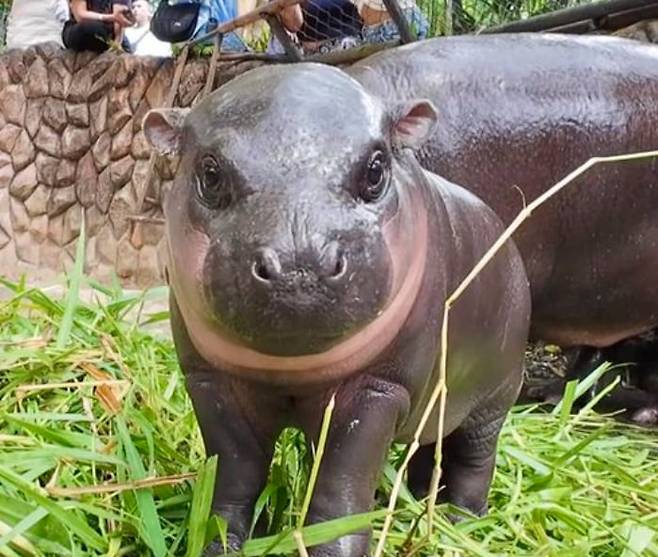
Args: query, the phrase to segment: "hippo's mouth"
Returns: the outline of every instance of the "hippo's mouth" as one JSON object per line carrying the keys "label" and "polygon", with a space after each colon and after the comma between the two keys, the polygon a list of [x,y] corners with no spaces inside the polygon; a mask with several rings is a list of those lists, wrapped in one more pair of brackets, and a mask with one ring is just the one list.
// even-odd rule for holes
{"label": "hippo's mouth", "polygon": [[[388,304],[370,323],[341,342],[320,353],[292,356],[280,356],[263,353],[232,341],[210,326],[185,303],[178,305],[193,344],[205,360],[223,370],[239,375],[284,384],[336,380],[361,370],[378,357],[395,339],[411,312],[423,282],[428,246],[428,218],[425,208],[419,203],[414,203],[414,232],[411,239],[412,251],[410,258],[402,256],[404,251],[408,253],[409,245],[401,246],[398,239],[387,239],[393,262],[394,269],[392,296]],[[177,298],[183,292],[177,292],[175,280],[172,286]]]}

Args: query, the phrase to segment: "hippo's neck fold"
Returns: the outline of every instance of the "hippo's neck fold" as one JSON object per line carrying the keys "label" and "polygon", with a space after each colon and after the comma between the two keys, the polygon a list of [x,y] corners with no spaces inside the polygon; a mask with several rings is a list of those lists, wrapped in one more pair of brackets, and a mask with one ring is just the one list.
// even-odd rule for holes
{"label": "hippo's neck fold", "polygon": [[272,383],[306,383],[338,380],[362,369],[370,363],[391,344],[408,318],[422,285],[425,270],[428,247],[428,215],[420,199],[408,200],[413,214],[408,216],[413,224],[413,232],[408,236],[411,245],[403,246],[411,256],[395,263],[394,290],[390,301],[382,312],[364,328],[322,353],[294,356],[275,356],[259,352],[231,341],[215,329],[186,302],[183,290],[173,279],[172,288],[189,335],[196,349],[207,362],[218,368],[241,376],[265,380]]}

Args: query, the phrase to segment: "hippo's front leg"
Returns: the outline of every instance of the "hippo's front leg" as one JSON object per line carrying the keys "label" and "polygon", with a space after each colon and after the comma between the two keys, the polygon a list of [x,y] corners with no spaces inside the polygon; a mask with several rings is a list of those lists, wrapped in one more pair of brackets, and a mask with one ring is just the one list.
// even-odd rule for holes
{"label": "hippo's front leg", "polygon": [[[403,387],[380,379],[366,376],[347,383],[338,392],[326,446],[308,517],[308,523],[317,523],[340,517],[369,511],[372,507],[379,474],[399,420],[404,418],[409,409],[409,395]],[[362,557],[368,555],[370,532],[362,532],[343,537],[330,544],[310,548],[309,554],[315,557]],[[319,427],[317,415],[312,418],[313,423],[304,424],[309,439],[315,437]],[[318,407],[317,402],[308,401]]]}
{"label": "hippo's front leg", "polygon": [[505,418],[505,413],[486,421],[476,420],[464,424],[445,439],[443,447],[443,480],[444,488],[439,496],[442,501],[446,501],[471,512],[478,516],[486,514],[488,506],[487,501],[495,465],[496,450],[498,437]]}
{"label": "hippo's front leg", "polygon": [[[479,516],[486,514],[488,496],[495,465],[496,450],[499,434],[511,404],[515,390],[511,389],[504,397],[495,398],[483,403],[456,429],[443,440],[442,453],[442,489],[439,494],[440,501],[448,502]],[[409,470],[409,486],[416,497],[421,498],[427,496],[434,465],[434,445],[421,447],[412,460]],[[458,519],[451,515],[451,519]]]}
{"label": "hippo's front leg", "polygon": [[[212,509],[228,522],[228,551],[237,551],[249,534],[255,501],[265,485],[277,432],[277,415],[265,404],[257,405],[251,394],[246,396],[232,378],[219,376],[211,371],[194,371],[186,374],[187,387],[192,399],[208,456],[219,455],[217,475]],[[207,555],[224,554],[224,547],[216,540],[206,551]]]}

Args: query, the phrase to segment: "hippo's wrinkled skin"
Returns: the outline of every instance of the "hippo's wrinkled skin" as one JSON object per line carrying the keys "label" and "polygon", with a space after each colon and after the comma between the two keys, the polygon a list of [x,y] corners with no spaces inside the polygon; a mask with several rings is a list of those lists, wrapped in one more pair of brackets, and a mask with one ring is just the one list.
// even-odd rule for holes
{"label": "hippo's wrinkled skin", "polygon": [[[438,125],[418,156],[424,167],[476,193],[508,224],[524,206],[591,157],[658,149],[658,47],[607,37],[582,37],[541,34],[508,34],[499,36],[459,37],[427,40],[374,55],[352,66],[347,72],[393,105],[414,97],[429,98],[438,109]],[[658,158],[596,167],[538,210],[515,236],[530,278],[533,308],[531,335],[566,347],[582,345],[601,349],[658,325]],[[603,352],[603,359],[614,357],[615,351]]]}
{"label": "hippo's wrinkled skin", "polygon": [[[391,440],[409,441],[436,380],[443,302],[503,230],[498,217],[472,194],[422,170],[412,153],[431,131],[436,115],[433,105],[419,99],[388,109],[341,71],[317,64],[255,69],[228,83],[198,104],[188,115],[179,109],[150,111],[143,124],[147,138],[161,152],[180,152],[181,163],[166,205],[172,320],[175,342],[209,455],[220,454],[214,509],[228,520],[232,548],[239,546],[248,534],[255,501],[265,483],[275,440],[284,425],[300,426],[310,440],[316,439],[325,406],[334,392],[337,398],[327,445],[308,518],[312,522],[369,510],[383,459]],[[444,473],[446,498],[478,514],[485,511],[499,429],[518,392],[529,319],[529,289],[517,247],[509,242],[459,300],[451,313]],[[355,557],[367,554],[368,534],[347,535],[333,544],[312,549],[312,555]],[[419,494],[427,489],[430,456],[427,448],[416,461],[410,482]],[[430,450],[436,438],[436,415],[422,437]]]}

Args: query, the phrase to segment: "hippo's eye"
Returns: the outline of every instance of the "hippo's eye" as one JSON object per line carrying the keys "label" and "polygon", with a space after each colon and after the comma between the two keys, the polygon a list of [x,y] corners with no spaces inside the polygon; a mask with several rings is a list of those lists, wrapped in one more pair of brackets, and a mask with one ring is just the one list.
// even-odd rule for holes
{"label": "hippo's eye", "polygon": [[364,183],[359,196],[366,202],[373,202],[378,200],[385,192],[388,181],[386,163],[383,152],[377,151],[370,159],[366,173]]}
{"label": "hippo's eye", "polygon": [[224,208],[230,201],[230,192],[223,187],[219,166],[216,160],[210,156],[205,156],[201,162],[200,169],[197,176],[196,184],[197,194],[200,201],[209,208],[214,209]]}

